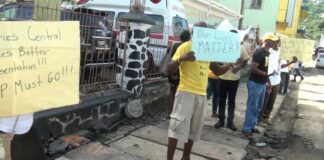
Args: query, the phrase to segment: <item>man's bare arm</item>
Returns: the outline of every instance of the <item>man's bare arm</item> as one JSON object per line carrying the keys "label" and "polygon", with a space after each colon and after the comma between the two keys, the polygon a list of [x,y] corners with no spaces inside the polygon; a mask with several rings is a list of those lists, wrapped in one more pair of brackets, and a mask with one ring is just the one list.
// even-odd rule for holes
{"label": "man's bare arm", "polygon": [[210,69],[213,73],[217,75],[221,75],[225,73],[230,69],[231,69],[231,65],[221,65],[215,62],[211,62],[210,65]]}
{"label": "man's bare arm", "polygon": [[194,52],[190,51],[192,52],[189,52],[183,55],[176,60],[172,60],[167,66],[167,72],[168,74],[172,74],[178,71],[179,67],[181,63],[181,62],[186,61],[195,61],[196,57],[195,59]]}
{"label": "man's bare arm", "polygon": [[252,62],[251,67],[251,73],[261,76],[267,76],[267,73],[259,69],[258,68],[259,64],[255,62]]}
{"label": "man's bare arm", "polygon": [[167,66],[167,72],[169,75],[172,74],[176,73],[178,70],[180,65],[179,61],[174,61],[172,60]]}

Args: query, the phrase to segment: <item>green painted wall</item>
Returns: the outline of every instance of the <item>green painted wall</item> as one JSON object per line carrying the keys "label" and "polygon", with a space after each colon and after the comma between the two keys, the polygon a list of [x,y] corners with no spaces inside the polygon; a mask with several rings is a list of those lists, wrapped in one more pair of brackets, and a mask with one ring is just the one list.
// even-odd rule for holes
{"label": "green painted wall", "polygon": [[210,25],[214,25],[218,24],[221,20],[221,18],[217,17],[213,17],[211,16],[207,19],[203,17],[206,17],[206,11],[200,11],[194,8],[192,8],[188,6],[185,7],[185,12],[187,16],[188,23],[190,24],[194,24],[200,21],[204,21],[208,23]]}
{"label": "green painted wall", "polygon": [[262,37],[264,33],[269,32],[275,32],[276,30],[276,24],[278,15],[279,5],[279,0],[262,0],[262,5],[260,9],[250,9],[248,5],[250,4],[245,4],[244,16],[243,23],[243,27],[254,26],[260,25],[260,37]]}
{"label": "green painted wall", "polygon": [[[235,12],[240,13],[241,4],[240,0],[214,0],[214,1],[219,3]],[[233,26],[238,28],[239,20],[228,19]]]}
{"label": "green painted wall", "polygon": [[[245,0],[244,7],[244,8],[243,28],[246,28],[250,26],[255,26],[259,25],[260,27],[260,36],[262,37],[263,34],[267,32],[275,32],[276,28],[276,23],[278,15],[279,5],[279,1],[281,0],[262,0],[262,5],[260,9],[250,9],[251,1],[251,0]],[[236,12],[240,13],[241,0],[214,0],[217,2]],[[233,20],[235,21],[229,19],[233,26],[238,27],[238,21]]]}

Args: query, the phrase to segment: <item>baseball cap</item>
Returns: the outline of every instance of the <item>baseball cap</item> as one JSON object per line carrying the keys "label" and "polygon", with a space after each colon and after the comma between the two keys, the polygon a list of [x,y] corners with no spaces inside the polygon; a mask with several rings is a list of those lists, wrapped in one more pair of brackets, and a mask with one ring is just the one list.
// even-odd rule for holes
{"label": "baseball cap", "polygon": [[262,39],[264,40],[262,41],[269,40],[274,41],[278,41],[279,39],[280,38],[273,33],[269,32],[267,33],[265,33]]}

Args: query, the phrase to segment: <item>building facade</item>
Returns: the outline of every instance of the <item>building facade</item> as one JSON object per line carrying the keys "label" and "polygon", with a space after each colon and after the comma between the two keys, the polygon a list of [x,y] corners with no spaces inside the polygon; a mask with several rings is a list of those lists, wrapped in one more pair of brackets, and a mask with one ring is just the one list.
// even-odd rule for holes
{"label": "building facade", "polygon": [[276,24],[278,15],[279,3],[280,0],[245,0],[244,5],[244,10],[243,27],[254,26],[259,26],[260,30],[260,36],[267,32],[276,32]]}
{"label": "building facade", "polygon": [[[235,12],[240,13],[241,9],[241,4],[240,0],[215,0],[216,2],[221,4],[222,5],[227,7]],[[228,20],[233,26],[238,28],[239,24],[239,19],[228,19]]]}
{"label": "building facade", "polygon": [[[259,26],[260,30],[260,36],[267,32],[276,32],[276,24],[277,20],[280,1],[281,0],[214,0],[225,6],[239,13],[241,12],[241,7],[242,9],[243,14],[242,29],[250,27],[248,26],[252,26],[254,27]],[[229,20],[233,26],[238,27],[239,21],[233,21]]]}
{"label": "building facade", "polygon": [[302,0],[280,0],[280,4],[278,14],[278,18],[276,28],[276,32],[286,35],[290,37],[296,37],[297,32],[299,23],[301,10]]}
{"label": "building facade", "polygon": [[226,19],[238,21],[241,17],[241,15],[236,11],[226,6],[216,2],[215,0],[182,0],[182,1],[184,5],[186,15],[189,22],[189,24],[193,25],[195,23],[199,21],[206,21],[209,25],[213,26],[217,26],[221,21],[222,19]]}

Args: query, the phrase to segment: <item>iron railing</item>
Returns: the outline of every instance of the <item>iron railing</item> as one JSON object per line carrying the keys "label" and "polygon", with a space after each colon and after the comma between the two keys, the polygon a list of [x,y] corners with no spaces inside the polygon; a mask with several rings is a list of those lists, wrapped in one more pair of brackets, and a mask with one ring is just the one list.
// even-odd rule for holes
{"label": "iron railing", "polygon": [[[105,11],[99,11],[81,8],[77,9],[58,8],[58,7],[51,8],[47,6],[41,6],[33,1],[15,2],[4,0],[0,1],[0,2],[0,20],[15,21],[27,20],[40,21],[80,21],[81,56],[80,67],[80,90],[81,94],[87,94],[109,90],[122,88],[122,79],[118,79],[116,78],[118,55],[124,53],[118,53],[117,47],[119,32],[128,27],[119,24],[127,24],[129,23],[118,22],[113,12]],[[167,50],[168,43],[170,42],[168,31],[172,29],[172,27],[154,26],[158,28],[163,28],[163,33],[151,33],[148,51],[149,60],[146,67],[147,68],[143,74],[146,76],[146,81],[159,78],[161,77],[159,70],[159,64]],[[36,10],[46,15],[36,16],[35,15]],[[178,41],[177,37],[172,40]],[[118,26],[118,29],[113,27]]]}

